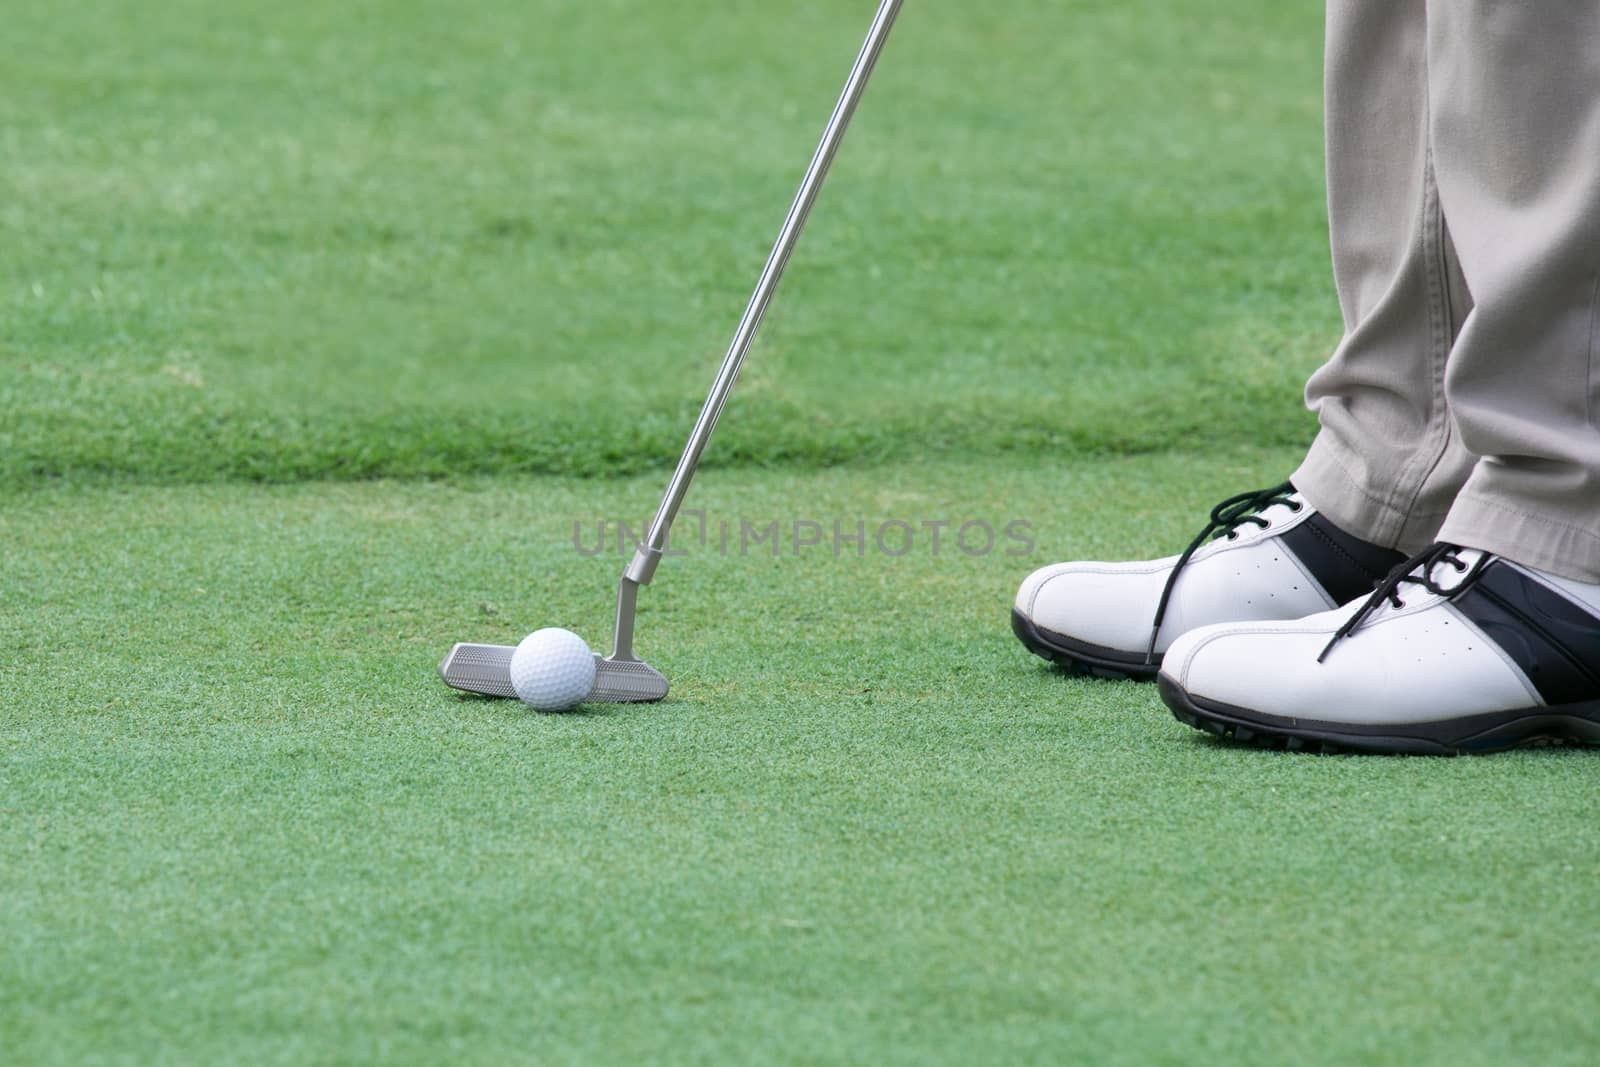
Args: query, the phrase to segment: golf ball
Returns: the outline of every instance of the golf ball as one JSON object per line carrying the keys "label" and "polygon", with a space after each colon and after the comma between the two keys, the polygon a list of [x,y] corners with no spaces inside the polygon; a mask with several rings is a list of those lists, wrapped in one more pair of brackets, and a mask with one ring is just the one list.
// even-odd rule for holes
{"label": "golf ball", "polygon": [[593,652],[578,635],[562,628],[545,628],[532,632],[518,644],[510,663],[511,683],[519,699],[540,711],[564,711],[581,703],[593,689],[596,673]]}

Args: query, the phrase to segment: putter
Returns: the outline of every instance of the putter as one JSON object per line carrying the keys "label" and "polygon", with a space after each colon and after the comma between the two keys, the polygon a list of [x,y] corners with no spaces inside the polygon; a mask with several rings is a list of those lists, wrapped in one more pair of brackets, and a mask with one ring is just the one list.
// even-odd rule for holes
{"label": "putter", "polygon": [[[651,582],[666,546],[669,532],[727,399],[900,8],[903,0],[881,0],[876,15],[795,197],[652,522],[645,542],[637,547],[619,582],[612,650],[610,656],[596,656],[596,681],[587,701],[623,703],[658,701],[667,695],[669,684],[663,675],[634,655],[633,642],[638,589]],[[455,689],[490,697],[516,697],[508,672],[514,646],[456,643],[438,666],[444,682]]]}

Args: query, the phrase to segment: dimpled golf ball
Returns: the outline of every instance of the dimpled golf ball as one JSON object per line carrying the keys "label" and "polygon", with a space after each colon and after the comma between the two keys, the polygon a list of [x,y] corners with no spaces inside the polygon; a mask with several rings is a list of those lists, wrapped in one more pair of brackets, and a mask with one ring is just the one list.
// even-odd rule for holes
{"label": "dimpled golf ball", "polygon": [[562,628],[545,628],[532,632],[520,642],[511,658],[510,671],[512,686],[520,699],[537,710],[550,712],[567,710],[581,703],[592,690],[596,675],[595,657],[587,644],[576,634]]}

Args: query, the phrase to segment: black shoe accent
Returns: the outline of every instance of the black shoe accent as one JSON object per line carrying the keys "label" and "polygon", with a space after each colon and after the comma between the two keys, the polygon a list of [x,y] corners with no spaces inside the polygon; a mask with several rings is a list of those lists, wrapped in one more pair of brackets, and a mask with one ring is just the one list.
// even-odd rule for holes
{"label": "black shoe accent", "polygon": [[1407,558],[1401,553],[1357,538],[1341,530],[1319,512],[1279,536],[1279,541],[1293,554],[1336,604],[1341,605],[1370,594],[1375,586],[1397,565]]}
{"label": "black shoe accent", "polygon": [[[1420,586],[1430,594],[1451,599],[1470,587],[1493,558],[1482,554],[1470,567],[1460,556],[1461,548],[1450,543],[1436,542],[1416,555],[1397,565],[1332,635],[1317,658],[1317,663],[1322,664],[1341,641],[1353,635],[1372,613],[1387,601],[1397,608],[1404,607],[1401,591],[1404,586]],[[1434,578],[1436,567],[1447,566],[1463,576],[1448,590]]]}
{"label": "black shoe accent", "polygon": [[1569,743],[1600,745],[1600,697],[1559,705],[1523,708],[1428,722],[1387,725],[1348,724],[1275,716],[1190,695],[1165,674],[1157,679],[1160,696],[1179,721],[1217,736],[1268,748],[1330,753],[1346,751],[1414,755],[1450,755],[1493,752],[1524,744]]}
{"label": "black shoe accent", "polygon": [[1553,706],[1600,698],[1600,620],[1572,601],[1522,571],[1497,559],[1488,564],[1474,582],[1454,596],[1451,603],[1502,649],[1536,687],[1543,701]]}
{"label": "black shoe accent", "polygon": [[1144,656],[1085,642],[1038,627],[1022,613],[1013,608],[1011,615],[1013,632],[1029,651],[1072,672],[1089,674],[1101,678],[1119,680],[1148,681],[1155,678],[1161,662],[1161,655],[1155,655],[1153,663],[1147,663]]}

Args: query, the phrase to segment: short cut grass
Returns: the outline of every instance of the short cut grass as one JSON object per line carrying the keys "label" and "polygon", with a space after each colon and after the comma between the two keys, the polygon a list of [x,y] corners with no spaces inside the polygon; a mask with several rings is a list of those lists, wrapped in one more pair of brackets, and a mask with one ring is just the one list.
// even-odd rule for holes
{"label": "short cut grass", "polygon": [[[0,615],[0,781],[0,924],[12,949],[0,959],[0,1040],[12,1062],[1128,1063],[1589,1063],[1597,1044],[1594,883],[1600,835],[1590,811],[1593,757],[1558,749],[1458,760],[1289,756],[1221,743],[1172,720],[1150,686],[1067,678],[1021,651],[1004,618],[1017,574],[1070,544],[1091,554],[1158,551],[1189,532],[1183,519],[1237,484],[1271,481],[1292,452],[1035,464],[1014,460],[798,473],[720,472],[696,494],[710,520],[866,522],[868,551],[704,549],[668,561],[644,600],[640,646],[676,686],[667,703],[552,716],[450,694],[429,673],[452,639],[514,640],[531,624],[566,625],[598,641],[619,557],[575,553],[571,523],[646,510],[660,479],[63,490],[33,495],[0,516],[14,587]],[[967,556],[953,546],[884,556],[874,534],[885,521],[1009,521],[1029,520],[1033,551]]]}

